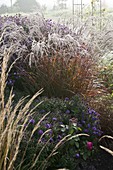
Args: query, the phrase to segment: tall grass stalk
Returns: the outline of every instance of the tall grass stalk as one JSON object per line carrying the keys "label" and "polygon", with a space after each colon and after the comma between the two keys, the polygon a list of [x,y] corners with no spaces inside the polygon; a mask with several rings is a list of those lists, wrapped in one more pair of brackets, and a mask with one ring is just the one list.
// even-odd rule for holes
{"label": "tall grass stalk", "polygon": [[45,170],[46,163],[48,162],[51,157],[59,153],[57,151],[59,148],[60,147],[63,145],[65,145],[63,144],[73,139],[81,136],[85,136],[89,137],[89,135],[87,134],[82,133],[84,134],[79,134],[71,136],[70,134],[66,136],[56,144],[49,156],[48,155],[47,159],[44,160],[41,165],[38,169],[39,170]]}
{"label": "tall grass stalk", "polygon": [[[38,103],[36,107],[32,109],[30,109],[30,107],[32,103],[43,91],[42,89],[37,92],[25,105],[25,99],[28,97],[25,97],[21,98],[15,106],[14,108],[13,103],[14,96],[13,92],[13,88],[10,92],[7,102],[5,100],[5,93],[6,83],[8,75],[8,71],[10,70],[14,63],[11,65],[9,69],[8,68],[8,62],[10,58],[10,50],[8,50],[4,52],[4,56],[3,58],[1,75],[0,90],[0,108],[1,106],[0,115],[0,170],[10,170],[14,169],[14,164],[16,160],[19,150],[20,144],[23,138],[25,130],[25,123],[26,125],[28,121],[30,116],[32,116],[34,113],[34,109],[41,103]],[[39,127],[39,121],[37,128]],[[47,116],[46,114],[44,117]],[[20,123],[21,121],[21,125]]]}
{"label": "tall grass stalk", "polygon": [[[100,148],[109,153],[109,154],[113,156],[113,151],[108,148],[101,145],[100,144]],[[99,142],[103,139],[105,138],[110,139],[112,139],[113,141],[113,137],[108,135],[106,135],[102,136],[99,140]]]}

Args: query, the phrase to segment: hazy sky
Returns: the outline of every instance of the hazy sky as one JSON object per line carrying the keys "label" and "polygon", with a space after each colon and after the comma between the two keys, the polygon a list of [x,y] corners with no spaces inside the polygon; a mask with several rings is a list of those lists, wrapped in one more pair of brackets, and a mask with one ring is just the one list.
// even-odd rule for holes
{"label": "hazy sky", "polygon": [[[57,0],[35,0],[38,2],[42,5],[42,4],[46,4],[48,8],[49,6],[51,8],[55,2]],[[109,7],[113,7],[113,0],[101,0],[104,2],[105,1],[108,6]],[[10,0],[0,0],[0,5],[3,4],[5,4],[9,6],[10,4]],[[84,1],[82,2],[86,4],[91,2],[91,0],[82,0]],[[72,4],[72,0],[68,0],[68,6],[71,6]],[[12,0],[13,4],[16,0]],[[76,3],[77,1],[80,2],[80,0],[75,0]]]}

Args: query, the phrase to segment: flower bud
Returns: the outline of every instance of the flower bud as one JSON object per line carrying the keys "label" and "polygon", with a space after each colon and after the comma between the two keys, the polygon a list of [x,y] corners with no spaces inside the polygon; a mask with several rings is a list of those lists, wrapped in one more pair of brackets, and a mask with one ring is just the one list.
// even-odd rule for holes
{"label": "flower bud", "polygon": [[92,150],[93,146],[93,143],[91,142],[87,142],[87,148],[88,150]]}

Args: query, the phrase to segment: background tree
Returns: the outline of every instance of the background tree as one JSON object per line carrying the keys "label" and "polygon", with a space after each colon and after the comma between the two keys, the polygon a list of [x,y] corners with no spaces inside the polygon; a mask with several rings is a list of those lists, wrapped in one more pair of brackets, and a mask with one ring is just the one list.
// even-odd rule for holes
{"label": "background tree", "polygon": [[45,4],[41,6],[42,11],[46,11],[47,10],[47,6]]}
{"label": "background tree", "polygon": [[67,7],[67,0],[57,0],[57,4],[60,10],[61,9],[66,9]]}
{"label": "background tree", "polygon": [[0,6],[0,14],[4,14],[8,12],[8,7],[7,6],[3,4],[3,5]]}
{"label": "background tree", "polygon": [[14,5],[15,8],[16,6],[19,10],[19,12],[23,12],[27,13],[28,12],[32,12],[37,10],[41,8],[40,7],[39,2],[38,4],[36,0],[17,0]]}

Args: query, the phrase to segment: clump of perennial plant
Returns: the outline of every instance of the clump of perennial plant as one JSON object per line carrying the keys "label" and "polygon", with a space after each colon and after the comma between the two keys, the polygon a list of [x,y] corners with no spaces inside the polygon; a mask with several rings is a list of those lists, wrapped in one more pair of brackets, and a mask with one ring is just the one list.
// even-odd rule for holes
{"label": "clump of perennial plant", "polygon": [[[27,155],[25,155],[26,160],[25,163],[29,162],[29,159],[31,159],[35,150],[36,146],[36,141],[40,140],[40,142],[37,148],[37,152],[39,152],[40,148],[43,144],[47,144],[45,150],[44,148],[43,153],[40,157],[40,162],[42,161],[44,157],[47,157],[47,154],[51,152],[54,147],[58,142],[62,144],[63,143],[56,152],[54,156],[49,159],[49,165],[48,163],[49,168],[60,168],[64,167],[73,169],[74,168],[81,162],[81,163],[89,158],[98,150],[98,141],[99,137],[103,134],[100,128],[99,114],[95,111],[92,109],[87,107],[85,103],[81,100],[80,96],[75,96],[71,98],[66,97],[64,100],[57,98],[39,97],[35,102],[39,102],[44,101],[38,108],[39,115],[37,118],[37,114],[30,118],[28,122],[29,122],[29,126],[27,129],[26,134],[28,134],[32,130],[36,123],[40,118],[42,116],[47,112],[50,111],[50,113],[48,117],[41,122],[40,127],[35,133],[29,146],[27,153]],[[71,135],[71,140],[68,140],[68,142],[62,142],[63,138],[68,135]],[[26,143],[27,137],[26,135],[26,139],[22,142],[22,148],[24,148]],[[75,135],[85,134],[84,133],[90,136],[77,136]],[[36,163],[37,167],[39,166],[39,162]],[[49,131],[46,133],[45,135],[45,131]],[[19,154],[22,155],[22,152]],[[76,136],[76,138],[72,137]]]}
{"label": "clump of perennial plant", "polygon": [[81,94],[87,96],[92,96],[98,94],[98,89],[95,88],[95,82],[97,72],[96,71],[96,64],[93,58],[90,46],[83,37],[84,37],[84,32],[78,36],[77,32],[68,25],[58,23],[51,20],[47,20],[39,15],[27,16],[16,15],[14,16],[7,16],[1,17],[1,27],[0,34],[1,38],[0,43],[0,56],[2,62],[3,54],[3,50],[10,47],[10,45],[15,45],[16,47],[11,56],[10,60],[11,64],[16,58],[20,58],[16,63],[13,70],[9,76],[8,81],[9,89],[13,86],[21,91],[24,91],[28,93],[33,94],[40,88],[44,88],[45,95],[50,96],[62,97],[71,96],[74,94]]}

